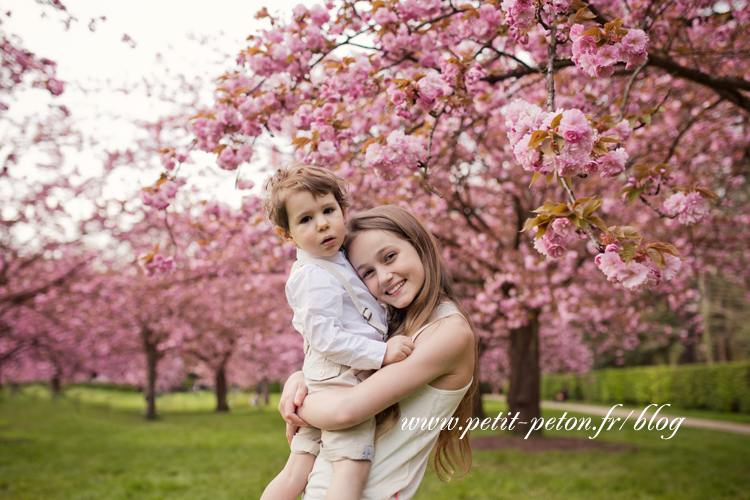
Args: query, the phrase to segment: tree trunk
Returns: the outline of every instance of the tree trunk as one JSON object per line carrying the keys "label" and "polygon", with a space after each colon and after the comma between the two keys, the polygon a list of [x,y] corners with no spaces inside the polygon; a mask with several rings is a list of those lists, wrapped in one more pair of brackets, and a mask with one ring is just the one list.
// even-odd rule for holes
{"label": "tree trunk", "polygon": [[731,360],[729,350],[729,346],[728,339],[726,334],[723,333],[717,336],[717,351],[718,361],[722,362],[726,362]]}
{"label": "tree trunk", "polygon": [[262,390],[262,396],[265,404],[267,407],[270,403],[270,385],[268,379],[264,377],[261,382]]}
{"label": "tree trunk", "polygon": [[703,340],[705,347],[706,362],[710,365],[714,362],[714,355],[712,333],[711,329],[712,327],[710,318],[711,310],[708,294],[708,288],[706,284],[705,274],[700,274],[698,278],[698,287],[701,294],[700,311],[703,323]]}
{"label": "tree trunk", "polygon": [[50,388],[51,396],[53,401],[57,401],[61,394],[61,379],[60,374],[56,372],[50,381]]}
{"label": "tree trunk", "polygon": [[483,409],[482,396],[481,392],[478,388],[473,397],[472,406],[472,416],[481,420],[485,419],[485,414]]}
{"label": "tree trunk", "polygon": [[695,348],[693,344],[690,339],[686,339],[682,345],[684,349],[678,363],[683,364],[695,363],[697,360],[695,353]]}
{"label": "tree trunk", "polygon": [[217,400],[216,412],[229,412],[229,407],[227,397],[226,363],[222,362],[219,366],[215,373],[215,392]]}
{"label": "tree trunk", "polygon": [[[473,397],[472,406],[472,416],[481,420],[485,419],[485,413],[483,407],[483,403],[482,399],[481,388],[477,385],[477,390]],[[484,346],[481,340],[480,340],[477,346],[477,350],[476,354],[477,358],[477,363],[481,356],[485,350]],[[474,373],[474,377],[478,377],[478,371]]]}
{"label": "tree trunk", "polygon": [[155,389],[157,374],[158,354],[155,343],[144,342],[147,360],[147,375],[146,398],[147,406],[145,415],[146,419],[152,420],[157,418],[157,415],[155,401]]}
{"label": "tree trunk", "polygon": [[[507,398],[508,408],[511,415],[517,415],[514,432],[526,436],[533,423],[533,419],[540,418],[540,378],[539,355],[539,327],[538,314],[533,312],[526,325],[510,331],[510,384]],[[530,435],[541,435],[541,430],[535,431]]]}

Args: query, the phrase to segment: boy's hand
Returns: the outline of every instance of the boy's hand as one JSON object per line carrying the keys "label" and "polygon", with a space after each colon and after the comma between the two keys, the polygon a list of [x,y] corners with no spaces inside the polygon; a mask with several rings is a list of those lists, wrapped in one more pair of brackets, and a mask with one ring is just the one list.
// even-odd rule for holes
{"label": "boy's hand", "polygon": [[[307,393],[307,389],[302,372],[296,372],[289,377],[284,385],[278,409],[287,424],[287,436],[289,441],[298,427],[303,426],[307,426],[307,423],[296,414],[297,407],[301,406],[304,399]],[[292,429],[290,434],[290,427]]]}
{"label": "boy's hand", "polygon": [[384,366],[401,361],[410,355],[414,348],[414,343],[411,338],[404,335],[400,335],[393,337],[387,341],[387,347],[382,366]]}

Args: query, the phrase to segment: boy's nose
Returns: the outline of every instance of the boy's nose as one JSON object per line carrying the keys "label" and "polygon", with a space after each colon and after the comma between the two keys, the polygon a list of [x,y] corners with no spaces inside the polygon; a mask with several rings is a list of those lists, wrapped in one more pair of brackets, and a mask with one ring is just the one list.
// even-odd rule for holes
{"label": "boy's nose", "polygon": [[329,226],[328,221],[323,217],[319,217],[316,222],[317,224],[318,230],[321,231],[327,229]]}

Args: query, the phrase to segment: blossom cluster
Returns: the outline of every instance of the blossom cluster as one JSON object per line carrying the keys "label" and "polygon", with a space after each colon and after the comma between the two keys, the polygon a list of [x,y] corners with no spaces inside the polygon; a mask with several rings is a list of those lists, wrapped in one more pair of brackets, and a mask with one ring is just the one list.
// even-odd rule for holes
{"label": "blossom cluster", "polygon": [[519,43],[524,44],[528,43],[528,35],[522,34],[524,30],[530,29],[531,23],[535,17],[535,6],[533,0],[503,0],[501,6],[502,10],[506,12],[506,21],[510,29],[509,32],[512,38],[519,41]]}
{"label": "blossom cluster", "polygon": [[170,201],[175,197],[179,187],[186,183],[186,178],[162,178],[153,187],[144,188],[141,192],[141,199],[144,205],[153,207],[158,210],[166,209],[170,205]]}
{"label": "blossom cluster", "polygon": [[[598,143],[599,148],[625,141],[630,137],[631,131],[627,121],[623,120],[611,129],[603,133],[598,132],[580,110],[576,109],[548,112],[537,106],[517,98],[507,108],[505,114],[509,140],[516,158],[525,170],[547,175],[557,174],[563,177],[578,175],[588,175],[599,172],[602,177],[615,177],[624,171],[628,155],[622,147],[605,153],[593,151],[598,141],[604,137],[612,138],[612,142]],[[544,143],[535,147],[529,147],[535,131],[547,132],[548,147]]]}
{"label": "blossom cluster", "polygon": [[[529,37],[527,33],[536,17],[536,2],[532,0],[502,0],[501,7],[506,14],[506,22],[509,28],[509,34],[510,38],[523,45],[529,44]],[[554,22],[552,18],[569,10],[569,0],[549,0],[551,1],[541,2],[541,10],[540,14],[544,22],[549,23]]]}
{"label": "blossom cluster", "polygon": [[161,152],[161,162],[163,167],[168,171],[173,171],[178,163],[182,163],[186,161],[188,157],[188,154],[184,152],[178,153],[174,148],[169,148]]}
{"label": "blossom cluster", "polygon": [[169,274],[175,270],[175,262],[173,257],[165,257],[159,253],[154,253],[152,254],[143,254],[139,256],[138,263],[148,277],[156,277],[156,276]]}
{"label": "blossom cluster", "polygon": [[675,193],[665,200],[664,205],[664,209],[668,215],[676,216],[679,223],[685,225],[692,225],[700,223],[704,218],[708,216],[708,208],[703,198],[699,192],[693,191],[688,193],[682,192]]}
{"label": "blossom cluster", "polygon": [[224,94],[222,99],[216,103],[210,113],[203,113],[191,121],[189,128],[196,138],[195,148],[203,151],[218,153],[218,167],[227,170],[235,170],[243,161],[248,162],[253,158],[253,146],[251,142],[239,142],[231,144],[221,143],[228,131],[238,132],[249,139],[258,136],[262,133],[261,120],[266,120],[270,128],[279,129],[281,118],[278,113],[282,104],[274,92],[261,92],[251,95],[246,95],[252,85],[250,79],[242,75],[237,77],[224,79],[219,90]]}
{"label": "blossom cluster", "polygon": [[[411,119],[415,117],[420,110],[426,112],[434,110],[439,104],[439,99],[449,95],[453,92],[451,82],[453,75],[450,71],[439,72],[431,71],[415,82],[406,84],[391,82],[387,89],[387,94],[390,101],[395,107],[396,114],[402,118]],[[442,66],[448,65],[446,61]]]}
{"label": "blossom cluster", "polygon": [[534,243],[534,248],[542,254],[552,259],[558,259],[564,257],[568,251],[568,247],[574,239],[578,237],[577,227],[566,218],[556,218],[549,226],[542,237],[536,239]]}
{"label": "blossom cluster", "polygon": [[633,259],[628,262],[624,261],[618,252],[619,248],[616,244],[608,245],[605,252],[596,256],[595,262],[598,267],[605,275],[610,282],[617,283],[632,291],[638,291],[648,288],[652,288],[675,277],[680,268],[682,263],[681,259],[667,253],[663,253],[666,267],[661,269],[647,258],[639,259]]}
{"label": "blossom cluster", "polygon": [[[614,72],[615,64],[619,62],[625,62],[628,70],[638,67],[648,59],[646,49],[648,42],[648,37],[643,30],[637,29],[609,31],[598,30],[598,37],[590,35],[591,30],[585,32],[583,24],[575,24],[570,31],[570,37],[573,42],[572,49],[572,61],[582,70],[593,77],[610,77]],[[606,43],[597,43],[597,38],[605,37]],[[624,36],[619,36],[620,32],[625,32]]]}
{"label": "blossom cluster", "polygon": [[407,136],[402,130],[395,130],[388,135],[384,145],[377,143],[369,144],[365,156],[365,165],[373,169],[382,178],[386,180],[392,180],[415,168],[418,162],[426,153],[425,148],[419,139],[413,136]]}
{"label": "blossom cluster", "polygon": [[[64,82],[56,78],[56,62],[45,58],[39,58],[24,48],[14,45],[14,41],[0,35],[0,51],[3,55],[0,59],[0,66],[3,78],[0,82],[0,94],[10,94],[15,86],[21,83],[29,75],[33,75],[32,86],[40,88],[44,88],[54,96],[62,95],[64,88]],[[8,109],[8,104],[0,100],[0,111]]]}

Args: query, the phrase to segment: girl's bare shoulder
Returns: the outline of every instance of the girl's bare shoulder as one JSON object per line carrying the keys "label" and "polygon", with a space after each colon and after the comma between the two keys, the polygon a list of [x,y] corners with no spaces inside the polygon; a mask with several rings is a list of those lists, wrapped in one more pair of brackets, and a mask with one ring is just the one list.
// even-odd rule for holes
{"label": "girl's bare shoulder", "polygon": [[440,319],[436,321],[426,329],[417,339],[416,344],[423,342],[448,342],[454,346],[466,344],[474,345],[475,339],[475,335],[466,318],[462,315],[458,313]]}

